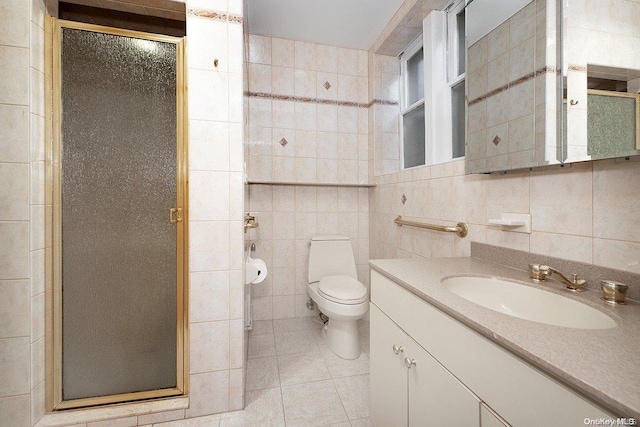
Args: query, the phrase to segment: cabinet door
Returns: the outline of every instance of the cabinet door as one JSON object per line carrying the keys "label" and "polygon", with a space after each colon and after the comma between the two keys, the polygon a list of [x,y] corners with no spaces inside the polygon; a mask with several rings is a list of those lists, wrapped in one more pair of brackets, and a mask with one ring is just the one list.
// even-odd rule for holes
{"label": "cabinet door", "polygon": [[405,356],[410,362],[414,362],[408,370],[409,422],[410,427],[423,427],[457,426],[474,427],[480,425],[480,400],[472,393],[428,353],[411,339],[405,351]]}
{"label": "cabinet door", "polygon": [[[370,345],[370,416],[373,425],[377,427],[402,427],[408,425],[407,416],[407,370],[404,366],[404,359],[405,349],[408,339],[407,335],[401,329],[373,304],[370,304],[370,326],[371,330]],[[395,353],[394,346],[401,347],[403,351]]]}
{"label": "cabinet door", "polygon": [[481,411],[480,415],[481,419],[481,427],[511,427],[505,422],[490,409],[483,403],[481,405]]}

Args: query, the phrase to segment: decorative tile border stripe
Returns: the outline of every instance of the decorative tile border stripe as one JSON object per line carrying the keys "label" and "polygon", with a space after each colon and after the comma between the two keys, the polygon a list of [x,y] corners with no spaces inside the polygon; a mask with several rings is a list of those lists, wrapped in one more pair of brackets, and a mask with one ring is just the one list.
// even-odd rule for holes
{"label": "decorative tile border stripe", "polygon": [[306,97],[301,97],[257,92],[245,91],[245,96],[257,98],[276,100],[290,101],[312,103],[327,105],[348,106],[348,107],[367,108],[375,104],[382,105],[398,105],[397,101],[375,99],[367,103],[362,103],[347,101],[330,100]]}
{"label": "decorative tile border stripe", "polygon": [[568,68],[569,71],[582,72],[587,72],[587,67],[579,65],[569,65]]}
{"label": "decorative tile border stripe", "polygon": [[550,66],[545,66],[535,71],[525,75],[515,80],[497,88],[493,90],[470,101],[469,101],[468,105],[470,106],[492,97],[505,91],[511,88],[526,82],[540,75],[557,72],[555,68]]}
{"label": "decorative tile border stripe", "polygon": [[239,15],[230,14],[222,12],[218,12],[209,10],[197,9],[188,9],[187,15],[216,20],[224,22],[235,23],[243,24],[243,17]]}

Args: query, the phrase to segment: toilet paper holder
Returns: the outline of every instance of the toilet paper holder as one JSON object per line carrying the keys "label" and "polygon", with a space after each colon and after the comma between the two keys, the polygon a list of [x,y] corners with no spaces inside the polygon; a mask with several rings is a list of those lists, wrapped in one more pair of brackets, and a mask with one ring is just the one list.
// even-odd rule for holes
{"label": "toilet paper holder", "polygon": [[244,233],[248,233],[246,232],[250,229],[258,228],[259,224],[256,220],[256,217],[247,213],[244,218]]}

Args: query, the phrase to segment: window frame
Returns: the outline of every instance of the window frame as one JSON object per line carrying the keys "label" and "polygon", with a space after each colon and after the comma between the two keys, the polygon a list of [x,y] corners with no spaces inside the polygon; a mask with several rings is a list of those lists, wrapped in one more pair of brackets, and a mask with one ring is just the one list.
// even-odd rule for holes
{"label": "window frame", "polygon": [[426,166],[426,137],[424,142],[425,148],[425,159],[423,164],[405,167],[404,153],[405,149],[404,120],[405,115],[410,113],[421,107],[424,109],[425,105],[425,99],[424,86],[422,97],[410,105],[407,105],[408,95],[408,75],[407,62],[421,49],[423,49],[423,65],[425,62],[423,44],[423,33],[421,32],[403,51],[398,57],[400,61],[400,101],[399,124],[400,158],[401,166],[400,170],[410,170],[414,168]]}
{"label": "window frame", "polygon": [[[454,0],[445,8],[446,22],[445,34],[446,50],[446,63],[447,67],[446,74],[447,84],[448,88],[447,93],[447,103],[449,112],[448,117],[449,117],[448,130],[452,147],[451,160],[462,159],[466,156],[453,157],[453,125],[453,89],[462,84],[466,84],[466,45],[465,48],[465,70],[461,74],[459,71],[459,60],[460,54],[459,50],[460,44],[460,36],[457,26],[457,16],[465,9],[468,2],[465,0]],[[466,153],[466,85],[465,88],[465,128],[463,133],[465,137],[465,155]],[[465,33],[461,36],[466,38],[466,22],[465,25]]]}

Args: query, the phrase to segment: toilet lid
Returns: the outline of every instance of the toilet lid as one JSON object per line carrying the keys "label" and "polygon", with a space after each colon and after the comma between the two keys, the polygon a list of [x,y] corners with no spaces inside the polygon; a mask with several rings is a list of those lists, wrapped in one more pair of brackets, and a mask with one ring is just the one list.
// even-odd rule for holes
{"label": "toilet lid", "polygon": [[318,292],[322,295],[331,300],[336,300],[354,303],[359,302],[367,296],[367,290],[365,286],[355,279],[349,276],[338,275],[336,276],[327,276],[320,280],[318,287]]}

